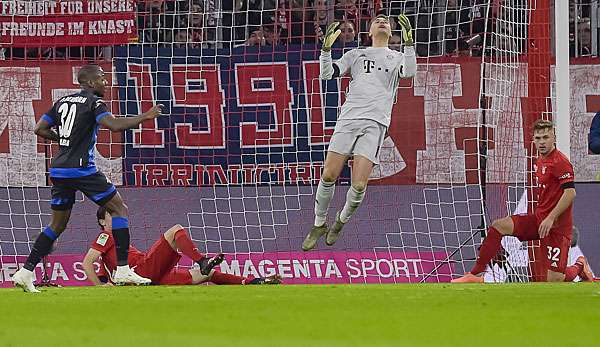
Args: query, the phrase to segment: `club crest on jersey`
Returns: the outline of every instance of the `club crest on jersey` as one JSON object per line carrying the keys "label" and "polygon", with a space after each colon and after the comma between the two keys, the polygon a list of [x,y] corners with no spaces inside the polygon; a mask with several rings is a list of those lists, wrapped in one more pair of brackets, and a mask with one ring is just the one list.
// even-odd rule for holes
{"label": "club crest on jersey", "polygon": [[107,233],[101,233],[98,237],[96,243],[102,246],[105,246],[108,240],[109,236]]}
{"label": "club crest on jersey", "polygon": [[393,58],[393,55],[389,54],[391,55],[387,55],[387,59],[392,60],[393,60],[394,56]]}
{"label": "club crest on jersey", "polygon": [[542,166],[542,170],[541,171],[543,175],[545,174],[546,170],[546,166]]}

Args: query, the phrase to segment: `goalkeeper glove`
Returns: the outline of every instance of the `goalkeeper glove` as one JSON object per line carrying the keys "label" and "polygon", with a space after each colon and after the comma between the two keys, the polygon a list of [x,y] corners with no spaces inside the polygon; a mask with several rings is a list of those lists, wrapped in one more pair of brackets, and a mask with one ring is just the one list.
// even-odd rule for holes
{"label": "goalkeeper glove", "polygon": [[413,46],[414,44],[412,34],[412,27],[409,20],[407,16],[401,13],[398,17],[398,21],[402,29],[403,39],[405,45],[408,46]]}
{"label": "goalkeeper glove", "polygon": [[337,38],[341,33],[341,30],[337,29],[340,23],[338,22],[333,22],[328,26],[323,42],[322,51],[326,52],[330,51],[333,44]]}

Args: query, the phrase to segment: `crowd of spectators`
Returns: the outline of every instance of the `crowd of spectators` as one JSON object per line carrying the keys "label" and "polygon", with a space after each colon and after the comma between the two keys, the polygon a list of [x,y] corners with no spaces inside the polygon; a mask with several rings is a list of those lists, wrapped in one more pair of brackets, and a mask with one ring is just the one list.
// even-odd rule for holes
{"label": "crowd of spectators", "polygon": [[[214,0],[147,0],[138,2],[137,19],[139,43],[144,45],[179,49],[216,48],[230,48],[242,46],[274,46],[318,43],[328,25],[334,21],[340,22],[339,28],[342,32],[336,46],[369,45],[368,24],[371,18],[381,12],[390,15],[393,34],[389,44],[392,49],[401,49],[402,41],[396,16],[401,13],[406,14],[415,29],[416,50],[419,56],[463,55],[478,56],[483,54],[484,38],[499,52],[525,53],[526,48],[528,11],[529,0],[503,0],[508,6],[497,6],[498,2],[493,0],[487,15],[489,0],[234,0],[230,1]],[[599,0],[570,0],[570,44],[571,56],[597,55],[591,41],[598,38],[591,33],[598,28],[590,19]],[[0,58],[53,59],[111,59],[111,47],[0,48]]]}
{"label": "crowd of spectators", "polygon": [[[593,52],[592,43],[592,22],[591,20],[594,8],[598,6],[598,0],[570,0],[569,18],[570,36],[569,34],[570,46],[570,56],[573,57],[597,55],[597,52]],[[595,29],[597,32],[597,24]]]}

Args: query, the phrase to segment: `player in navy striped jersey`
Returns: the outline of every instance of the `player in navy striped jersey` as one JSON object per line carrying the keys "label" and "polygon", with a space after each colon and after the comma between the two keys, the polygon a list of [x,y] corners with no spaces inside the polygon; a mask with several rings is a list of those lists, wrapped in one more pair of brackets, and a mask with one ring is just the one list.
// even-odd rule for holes
{"label": "player in navy striped jersey", "polygon": [[59,143],[59,153],[52,161],[49,173],[52,183],[52,218],[50,223],[36,239],[26,263],[12,278],[15,285],[20,287],[27,292],[38,292],[33,283],[33,270],[43,257],[49,254],[55,241],[67,226],[75,199],[75,194],[78,189],[97,204],[106,208],[112,216],[113,233],[115,241],[118,265],[114,280],[118,284],[149,284],[150,280],[137,275],[128,265],[128,251],[130,242],[127,207],[113,184],[96,168],[94,154],[98,130],[101,125],[115,131],[135,128],[144,121],[154,119],[161,115],[162,105],[156,105],[142,115],[116,118],[110,113],[102,97],[108,84],[101,66],[90,64],[82,67],[78,74],[78,82],[81,87],[81,92],[60,98],[47,113],[43,115],[36,125],[35,130],[36,135]]}
{"label": "player in navy striped jersey", "polygon": [[[343,227],[349,220],[363,200],[368,180],[374,166],[379,164],[380,150],[391,121],[391,114],[400,78],[409,78],[415,75],[417,66],[410,22],[404,14],[397,17],[402,27],[404,40],[404,53],[392,50],[388,47],[391,31],[389,19],[386,15],[379,15],[371,21],[369,33],[373,42],[372,46],[353,49],[347,52],[338,61],[332,62],[330,50],[341,30],[335,30],[340,23],[334,23],[327,29],[320,57],[320,79],[337,78],[347,74],[352,77],[344,103],[341,107],[336,126],[329,145],[324,167],[315,197],[315,220],[310,232],[303,242],[302,247],[304,251],[312,250],[320,237],[326,234],[326,245],[333,245],[337,240]],[[348,191],[343,209],[337,213],[334,224],[328,229],[326,222],[328,208],[335,189],[335,183],[350,155],[353,159],[351,186]]]}

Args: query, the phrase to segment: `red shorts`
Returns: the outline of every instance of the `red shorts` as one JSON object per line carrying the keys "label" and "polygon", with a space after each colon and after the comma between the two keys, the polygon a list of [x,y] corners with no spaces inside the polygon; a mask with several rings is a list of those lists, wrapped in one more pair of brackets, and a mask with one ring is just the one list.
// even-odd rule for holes
{"label": "red shorts", "polygon": [[186,269],[174,268],[169,272],[162,278],[159,283],[161,285],[189,285],[193,284],[192,277],[190,271]]}
{"label": "red shorts", "polygon": [[540,239],[538,231],[541,221],[538,221],[535,215],[515,215],[511,216],[514,226],[513,235],[522,241],[540,240],[540,246],[541,246],[543,253],[547,254],[547,268],[552,271],[564,273],[567,265],[568,257],[568,253],[570,248],[572,231],[572,226],[566,226],[556,227],[551,229],[549,235],[542,239]]}
{"label": "red shorts", "polygon": [[135,271],[138,275],[151,279],[153,284],[159,284],[162,278],[166,276],[177,264],[181,257],[170,245],[163,235],[157,240],[143,258],[136,264]]}

